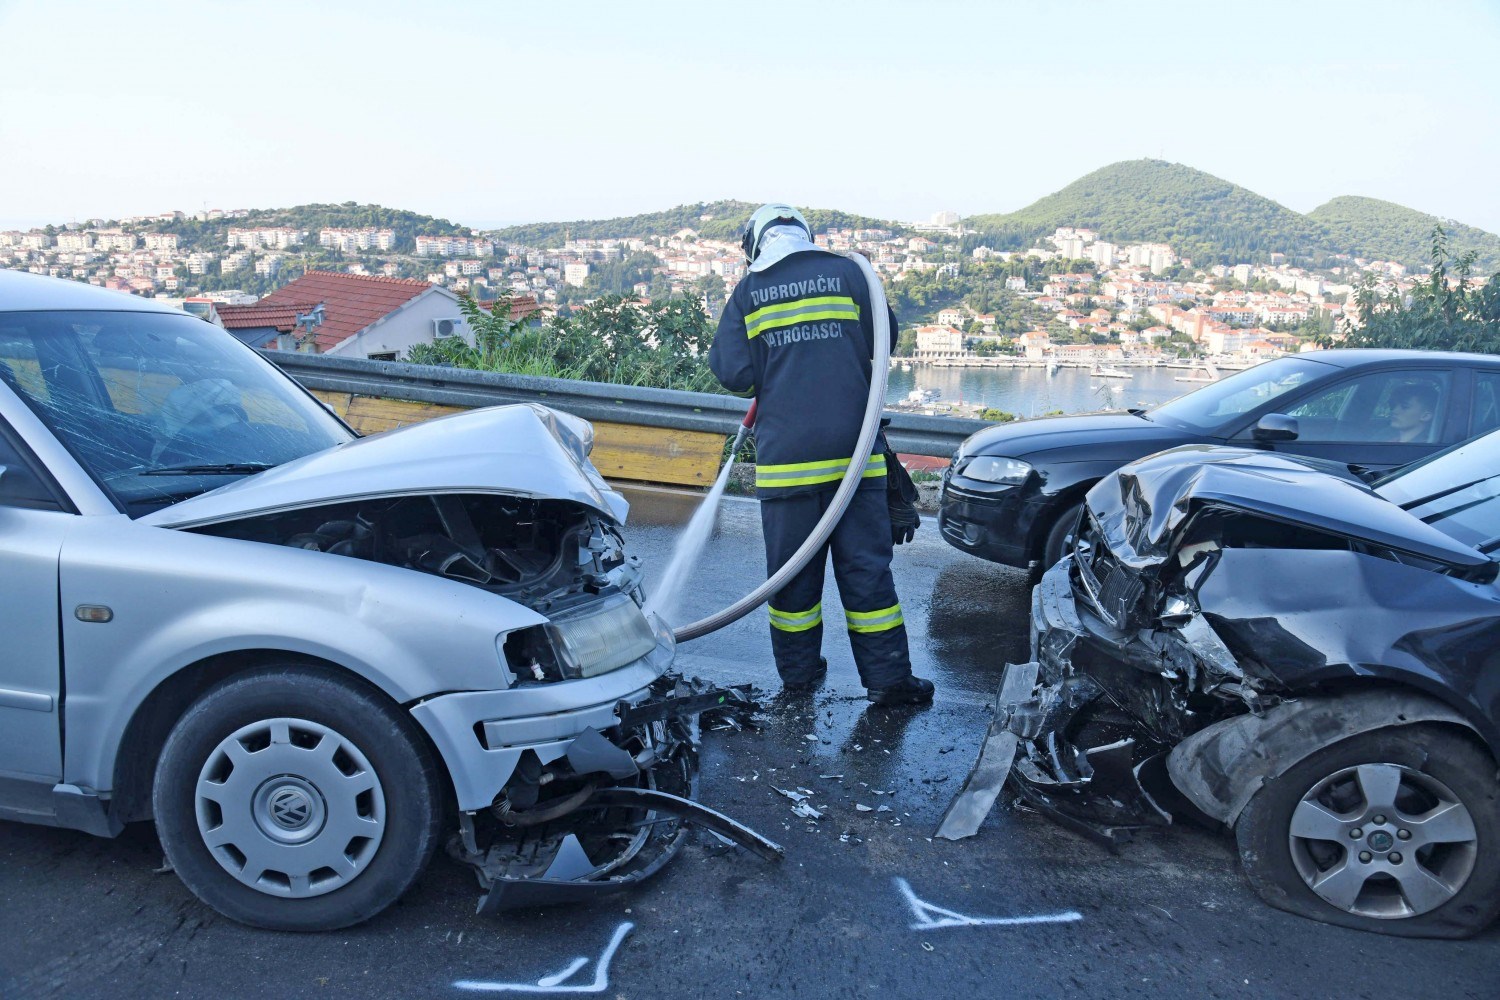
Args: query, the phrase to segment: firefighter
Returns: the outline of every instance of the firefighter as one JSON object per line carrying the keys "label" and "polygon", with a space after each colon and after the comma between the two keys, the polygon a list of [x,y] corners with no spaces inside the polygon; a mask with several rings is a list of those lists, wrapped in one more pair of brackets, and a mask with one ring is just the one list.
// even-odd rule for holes
{"label": "firefighter", "polygon": [[[749,270],[725,306],[708,358],[715,376],[731,393],[758,398],[756,479],[769,574],[783,566],[820,521],[852,460],[871,386],[874,325],[865,274],[855,262],[815,245],[803,215],[790,205],[772,204],[755,211],[741,240]],[[912,674],[904,619],[891,572],[893,529],[887,502],[887,465],[883,440],[878,440],[850,503],[830,537],[813,559],[769,600],[771,645],[784,690],[805,694],[819,688],[827,672],[821,653],[824,614],[821,600],[829,549],[856,665],[870,701],[882,705],[926,703],[933,698],[934,684]],[[894,347],[897,321],[890,315],[890,337]],[[914,523],[902,526],[902,539],[909,539]]]}

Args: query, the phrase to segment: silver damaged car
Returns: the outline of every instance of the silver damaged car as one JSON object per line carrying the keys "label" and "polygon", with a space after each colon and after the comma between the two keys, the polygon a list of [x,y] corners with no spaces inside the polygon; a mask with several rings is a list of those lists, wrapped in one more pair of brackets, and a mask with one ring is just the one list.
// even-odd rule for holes
{"label": "silver damaged car", "polygon": [[0,271],[0,724],[0,818],[116,835],[127,822],[154,819],[170,865],[199,898],[248,925],[304,931],[348,926],[380,912],[412,884],[441,844],[478,873],[485,908],[591,896],[651,875],[670,858],[693,822],[775,858],[780,848],[694,801],[696,714],[744,704],[742,691],[706,689],[674,677],[671,629],[643,612],[639,562],[625,553],[620,531],[628,506],[587,460],[592,431],[585,422],[535,405],[483,409],[361,439],[281,371],[211,324],[146,300],[19,272]]}

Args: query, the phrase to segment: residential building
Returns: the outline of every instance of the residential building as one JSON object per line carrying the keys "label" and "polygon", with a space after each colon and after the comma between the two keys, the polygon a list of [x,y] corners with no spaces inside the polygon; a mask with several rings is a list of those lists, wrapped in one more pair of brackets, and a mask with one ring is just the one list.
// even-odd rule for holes
{"label": "residential building", "polygon": [[394,360],[402,356],[412,345],[432,342],[439,337],[458,336],[472,342],[472,334],[462,317],[457,296],[451,290],[428,282],[405,279],[311,271],[260,300],[260,305],[291,305],[322,304],[325,318],[314,334],[313,346],[316,352],[349,357]]}

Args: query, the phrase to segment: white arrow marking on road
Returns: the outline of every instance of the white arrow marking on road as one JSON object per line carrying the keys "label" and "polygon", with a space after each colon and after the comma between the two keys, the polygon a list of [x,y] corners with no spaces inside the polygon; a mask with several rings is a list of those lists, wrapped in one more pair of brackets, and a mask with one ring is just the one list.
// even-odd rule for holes
{"label": "white arrow marking on road", "polygon": [[608,989],[608,967],[614,955],[634,925],[627,921],[618,926],[599,959],[593,980],[589,983],[570,985],[565,984],[568,979],[588,964],[589,959],[583,956],[577,957],[562,971],[542,977],[535,983],[506,983],[471,980],[456,981],[453,985],[458,989],[477,992],[513,992],[537,994],[574,993],[601,993]]}
{"label": "white arrow marking on road", "polygon": [[1074,922],[1082,920],[1082,915],[1076,911],[1015,917],[971,917],[926,902],[917,897],[907,880],[897,877],[894,882],[912,910],[914,921],[909,925],[911,930],[928,930],[955,927],[984,926],[1010,926]]}

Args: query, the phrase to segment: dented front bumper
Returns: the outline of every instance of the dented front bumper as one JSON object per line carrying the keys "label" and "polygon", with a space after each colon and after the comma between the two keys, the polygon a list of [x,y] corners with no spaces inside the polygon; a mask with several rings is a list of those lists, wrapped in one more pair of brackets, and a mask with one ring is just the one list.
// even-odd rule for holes
{"label": "dented front bumper", "polygon": [[1026,805],[1110,847],[1128,840],[1135,830],[1170,825],[1173,816],[1162,804],[1175,799],[1166,770],[1167,752],[1197,724],[1182,681],[1185,674],[1201,675],[1207,662],[1233,661],[1201,618],[1179,630],[1128,633],[1113,628],[1074,598],[1071,556],[1047,572],[1032,593],[1031,662],[1005,666],[993,719],[980,760],[937,833],[949,840],[972,834],[1004,782]]}
{"label": "dented front bumper", "polygon": [[698,722],[701,713],[747,717],[755,708],[745,689],[721,689],[668,674],[652,684],[642,696],[622,700],[613,706],[606,725],[586,728],[542,756],[535,745],[523,749],[492,805],[460,814],[460,831],[449,841],[449,855],[473,868],[485,893],[478,906],[481,913],[529,905],[586,900],[639,883],[658,872],[682,847],[692,826],[705,829],[770,861],[781,858],[782,847],[730,818],[696,802]]}

